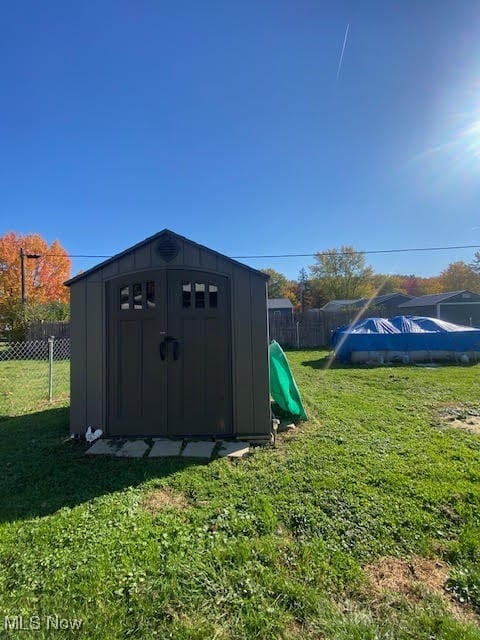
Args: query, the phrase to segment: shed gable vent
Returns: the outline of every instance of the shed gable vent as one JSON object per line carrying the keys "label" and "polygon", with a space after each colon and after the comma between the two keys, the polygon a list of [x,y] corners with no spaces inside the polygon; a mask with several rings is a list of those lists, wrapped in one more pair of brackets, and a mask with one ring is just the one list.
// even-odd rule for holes
{"label": "shed gable vent", "polygon": [[178,254],[180,249],[180,245],[175,239],[167,235],[160,239],[157,244],[155,249],[156,253],[160,256],[163,261],[167,262],[171,262]]}

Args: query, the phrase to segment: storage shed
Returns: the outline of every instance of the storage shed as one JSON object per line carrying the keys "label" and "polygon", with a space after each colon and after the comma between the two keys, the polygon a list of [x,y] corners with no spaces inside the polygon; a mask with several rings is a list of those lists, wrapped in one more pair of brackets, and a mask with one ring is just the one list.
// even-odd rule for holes
{"label": "storage shed", "polygon": [[464,290],[420,296],[412,299],[399,305],[400,314],[416,315],[432,317],[467,326],[480,326],[480,295],[471,291]]}
{"label": "storage shed", "polygon": [[71,291],[71,433],[84,433],[88,426],[102,429],[107,436],[234,437],[253,440],[269,438],[271,428],[268,357],[267,275],[191,241],[168,230],[164,230],[66,282]]}
{"label": "storage shed", "polygon": [[291,302],[288,298],[272,298],[267,300],[267,303],[269,322],[279,325],[292,325],[294,320],[293,313],[293,306]]}

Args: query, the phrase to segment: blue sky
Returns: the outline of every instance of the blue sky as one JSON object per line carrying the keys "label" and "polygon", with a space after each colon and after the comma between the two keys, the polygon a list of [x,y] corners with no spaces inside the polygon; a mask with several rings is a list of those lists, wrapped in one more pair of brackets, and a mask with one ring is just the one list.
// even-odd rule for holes
{"label": "blue sky", "polygon": [[[310,253],[349,243],[362,250],[428,246],[480,244],[480,42],[480,4],[468,0],[319,2],[303,0],[179,1],[19,2],[3,4],[0,46],[0,231],[39,232],[49,241],[57,238],[70,253],[113,254],[166,227],[228,255]],[[395,254],[367,259],[377,271],[433,275],[457,259],[471,260],[474,249],[426,254]],[[293,278],[311,259],[244,260],[257,268],[271,266]],[[347,23],[349,31],[338,82],[336,76]],[[74,272],[94,265],[96,260],[74,260]]]}

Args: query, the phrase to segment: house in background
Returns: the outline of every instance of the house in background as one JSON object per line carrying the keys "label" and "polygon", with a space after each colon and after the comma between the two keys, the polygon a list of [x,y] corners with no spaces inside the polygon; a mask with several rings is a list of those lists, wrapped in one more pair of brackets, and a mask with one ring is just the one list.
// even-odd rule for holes
{"label": "house in background", "polygon": [[369,314],[370,315],[380,315],[383,317],[392,317],[401,313],[400,308],[399,310],[400,305],[412,299],[412,296],[397,292],[386,294],[372,298],[369,305],[369,309],[378,309],[379,313]]}
{"label": "house in background", "polygon": [[480,326],[480,295],[466,290],[420,296],[398,305],[402,315],[417,315],[438,318],[450,322],[468,326]]}
{"label": "house in background", "polygon": [[291,302],[288,298],[270,298],[267,302],[269,324],[274,324],[278,325],[283,324],[293,324],[293,306]]}
{"label": "house in background", "polygon": [[411,296],[399,292],[396,292],[370,298],[365,298],[341,300],[332,300],[322,307],[322,311],[329,313],[338,313],[343,312],[358,311],[365,307],[365,312],[361,315],[372,315],[386,317],[392,317],[401,313],[399,306],[403,303],[411,300]]}
{"label": "house in background", "polygon": [[348,311],[354,309],[360,309],[364,303],[363,299],[360,298],[356,299],[346,299],[332,300],[325,304],[320,310],[329,313],[336,313]]}

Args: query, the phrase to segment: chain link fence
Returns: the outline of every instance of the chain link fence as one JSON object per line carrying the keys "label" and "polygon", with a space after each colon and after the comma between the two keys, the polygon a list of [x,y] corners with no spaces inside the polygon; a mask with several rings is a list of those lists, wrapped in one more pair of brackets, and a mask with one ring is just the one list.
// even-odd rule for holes
{"label": "chain link fence", "polygon": [[50,339],[0,344],[0,418],[18,415],[47,408],[53,403],[59,404],[68,402],[70,390],[69,378],[70,374],[70,339]]}

